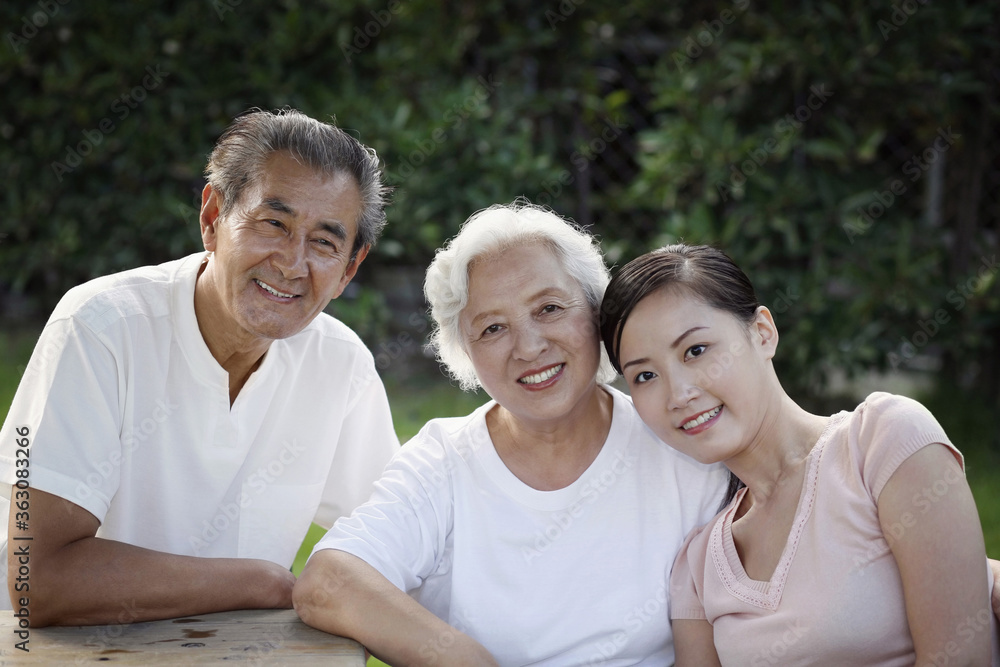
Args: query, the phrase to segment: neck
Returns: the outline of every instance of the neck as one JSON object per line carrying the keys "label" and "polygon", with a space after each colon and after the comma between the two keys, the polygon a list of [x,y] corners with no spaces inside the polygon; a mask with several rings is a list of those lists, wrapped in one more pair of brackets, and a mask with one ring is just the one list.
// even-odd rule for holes
{"label": "neck", "polygon": [[804,464],[826,425],[828,418],[811,414],[799,406],[783,392],[779,391],[777,397],[767,409],[757,431],[748,447],[743,448],[739,454],[725,462],[728,468],[746,484],[753,505],[764,504],[786,482],[797,483]]}
{"label": "neck", "polygon": [[613,398],[595,383],[586,397],[580,401],[572,414],[555,421],[536,422],[520,419],[499,405],[487,415],[487,424],[497,452],[510,470],[526,484],[540,490],[555,490],[572,484],[590,465],[601,450],[610,430],[613,408]]}
{"label": "neck", "polygon": [[226,327],[223,314],[226,310],[213,278],[212,263],[207,260],[201,267],[195,285],[194,303],[196,319],[202,336],[210,352],[216,360],[229,375],[230,403],[232,404],[249,377],[258,367],[270,344],[270,340],[260,338],[243,331],[234,331],[232,326]]}

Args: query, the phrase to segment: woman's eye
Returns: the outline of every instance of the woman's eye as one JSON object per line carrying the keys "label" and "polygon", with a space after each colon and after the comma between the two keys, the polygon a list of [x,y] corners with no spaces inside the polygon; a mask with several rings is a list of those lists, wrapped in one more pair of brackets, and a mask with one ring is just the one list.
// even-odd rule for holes
{"label": "woman's eye", "polygon": [[550,313],[558,311],[560,307],[554,304],[550,304],[543,307],[542,310],[543,313]]}
{"label": "woman's eye", "polygon": [[654,378],[655,374],[649,371],[645,371],[637,374],[634,379],[634,384],[639,384],[644,383]]}
{"label": "woman's eye", "polygon": [[282,225],[281,221],[271,219],[273,220],[269,220],[265,221],[270,225],[276,227],[281,227]]}
{"label": "woman's eye", "polygon": [[695,345],[687,349],[685,353],[685,359],[689,359],[701,356],[705,351],[708,347],[705,345]]}
{"label": "woman's eye", "polygon": [[494,324],[489,326],[484,329],[483,334],[486,335],[494,334],[500,331],[500,325]]}

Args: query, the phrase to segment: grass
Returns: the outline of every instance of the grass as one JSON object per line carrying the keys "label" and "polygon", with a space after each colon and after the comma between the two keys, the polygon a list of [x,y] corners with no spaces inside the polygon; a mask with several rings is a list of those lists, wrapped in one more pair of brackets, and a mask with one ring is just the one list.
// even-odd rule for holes
{"label": "grass", "polygon": [[[938,419],[953,441],[965,455],[968,480],[977,504],[988,554],[1000,559],[1000,443],[996,439],[993,409],[987,404],[951,388],[940,388],[932,394],[920,398]],[[386,385],[397,433],[401,442],[406,442],[431,418],[467,414],[487,400],[484,394],[465,394],[439,376],[435,381],[401,383],[388,381]],[[38,335],[38,329],[25,329],[20,331],[0,332],[0,418],[5,418],[19,381]],[[293,573],[299,574],[314,544],[323,534],[323,529],[314,524],[308,532],[293,565]],[[383,663],[372,657],[367,667],[383,667]]]}
{"label": "grass", "polygon": [[39,333],[40,328],[26,328],[21,330],[11,331],[0,331],[0,421],[5,420],[19,381],[24,371]]}

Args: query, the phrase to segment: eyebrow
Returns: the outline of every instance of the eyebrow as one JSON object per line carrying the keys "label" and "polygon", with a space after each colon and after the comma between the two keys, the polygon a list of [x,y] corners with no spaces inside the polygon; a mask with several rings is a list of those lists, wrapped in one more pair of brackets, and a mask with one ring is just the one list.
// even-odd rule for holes
{"label": "eyebrow", "polygon": [[283,201],[275,197],[271,197],[264,200],[263,204],[273,210],[291,215],[296,215],[293,209]]}
{"label": "eyebrow", "polygon": [[[320,221],[318,225],[320,229],[333,235],[343,241],[348,241],[348,234],[346,228],[342,223],[335,221]],[[286,214],[294,217],[296,213],[289,205],[282,200],[276,197],[270,197],[263,200],[263,204],[272,210]]]}
{"label": "eyebrow", "polygon": [[[696,326],[687,330],[677,337],[670,346],[670,349],[674,349],[678,347],[685,337],[696,331],[709,328],[705,326]],[[649,363],[649,358],[645,357],[638,359],[632,360],[622,365],[622,371],[623,371],[630,366],[638,364]]]}

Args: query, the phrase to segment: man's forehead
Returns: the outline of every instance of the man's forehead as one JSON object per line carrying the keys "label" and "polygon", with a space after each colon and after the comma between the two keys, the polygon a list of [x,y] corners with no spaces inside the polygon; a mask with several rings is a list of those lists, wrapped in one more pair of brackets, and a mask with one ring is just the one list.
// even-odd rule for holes
{"label": "man's forehead", "polygon": [[251,180],[241,194],[239,204],[248,209],[264,208],[290,214],[298,213],[302,207],[314,204],[331,208],[337,208],[357,206],[360,213],[361,199],[360,189],[354,176],[347,171],[339,170],[330,173],[296,162],[290,170],[287,164],[271,164],[269,160],[264,169]]}

